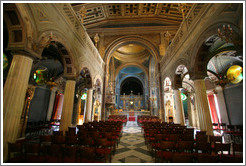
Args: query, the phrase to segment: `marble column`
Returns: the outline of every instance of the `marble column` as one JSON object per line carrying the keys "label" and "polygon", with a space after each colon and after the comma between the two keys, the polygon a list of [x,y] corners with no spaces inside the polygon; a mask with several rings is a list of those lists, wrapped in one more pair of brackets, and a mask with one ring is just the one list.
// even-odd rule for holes
{"label": "marble column", "polygon": [[24,105],[26,92],[28,87],[28,83],[32,66],[33,60],[33,59],[24,55],[14,55],[8,74],[3,90],[3,162],[6,162],[8,155],[8,142],[15,142],[17,138],[22,111]]}
{"label": "marble column", "polygon": [[198,112],[199,122],[200,130],[202,131],[206,131],[207,133],[207,135],[213,135],[213,130],[211,118],[209,106],[206,92],[206,88],[204,79],[196,79],[198,80],[194,80],[194,85],[196,100],[196,108]]}
{"label": "marble column", "polygon": [[92,88],[88,90],[87,93],[86,106],[85,121],[83,122],[88,123],[90,120],[91,122],[91,118],[92,106],[93,102],[92,104],[93,90]]}
{"label": "marble column", "polygon": [[161,81],[162,83],[161,78],[161,74],[159,74],[159,95],[160,103],[159,110],[160,108],[159,113],[159,118],[162,120],[160,121],[165,121],[164,118],[165,120],[164,115],[164,107],[163,92],[163,87]]}
{"label": "marble column", "polygon": [[196,127],[198,128],[196,129],[200,129],[200,125],[199,120],[198,112],[195,106],[194,107],[194,119],[193,123],[194,122]]}
{"label": "marble column", "polygon": [[193,114],[192,108],[191,104],[192,105],[190,98],[190,96],[188,93],[187,100],[187,110],[188,114],[189,126],[193,126],[191,127],[195,126],[193,124],[193,117],[192,112]]}
{"label": "marble column", "polygon": [[221,119],[221,123],[224,123],[229,124],[229,121],[228,114],[226,106],[223,92],[223,88],[220,86],[216,86],[216,92],[217,92],[216,96],[219,109],[218,111],[219,111]]}
{"label": "marble column", "polygon": [[60,126],[59,130],[62,131],[63,131],[64,134],[68,129],[68,127],[70,127],[72,123],[72,119],[73,107],[74,101],[75,83],[76,83],[75,80],[67,80],[66,83],[64,95],[64,100],[63,105],[61,118],[60,122]]}
{"label": "marble column", "polygon": [[79,124],[80,115],[81,109],[81,96],[78,96],[77,109],[77,113],[76,124]]}
{"label": "marble column", "polygon": [[102,108],[101,104],[101,102],[98,108],[98,121],[102,120],[101,119],[101,108],[102,110],[101,106]]}
{"label": "marble column", "polygon": [[181,98],[181,92],[177,89],[172,90],[174,91],[174,97],[176,109],[175,112],[176,110],[175,115],[176,123],[178,123],[184,126],[185,124],[184,112],[183,108],[183,104]]}
{"label": "marble column", "polygon": [[49,121],[51,120],[52,113],[53,111],[54,103],[56,95],[57,88],[55,87],[54,86],[51,90],[50,98],[49,105],[48,109],[47,116],[46,120]]}

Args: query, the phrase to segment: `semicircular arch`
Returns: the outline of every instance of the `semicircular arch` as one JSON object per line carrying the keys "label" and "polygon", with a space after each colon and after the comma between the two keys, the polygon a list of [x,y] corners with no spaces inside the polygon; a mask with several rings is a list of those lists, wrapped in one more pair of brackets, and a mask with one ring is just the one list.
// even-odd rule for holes
{"label": "semicircular arch", "polygon": [[109,64],[110,58],[111,58],[114,51],[118,48],[126,44],[138,44],[146,48],[151,54],[155,59],[156,64],[159,59],[158,56],[159,55],[158,50],[150,41],[142,37],[134,35],[129,35],[131,36],[127,36],[121,37],[115,40],[106,48],[104,62],[105,60],[106,64]]}
{"label": "semicircular arch", "polygon": [[142,64],[130,62],[131,63],[127,63],[123,64],[116,69],[115,72],[115,80],[117,76],[121,70],[127,67],[137,67],[140,68],[145,74],[147,79],[149,77],[147,77],[149,74],[148,70],[142,65]]}
{"label": "semicircular arch", "polygon": [[[194,48],[191,54],[190,65],[190,69],[194,70],[197,63],[197,58],[199,55],[199,51],[204,44],[207,39],[212,36],[217,34],[218,27],[223,27],[223,25],[227,25],[229,24],[234,31],[236,36],[234,37],[238,40],[239,38],[241,41],[240,33],[238,28],[233,22],[217,21],[216,23],[207,25],[207,28],[203,31],[201,32],[199,37],[197,39],[196,44],[192,47]],[[209,59],[211,59],[210,57]]]}

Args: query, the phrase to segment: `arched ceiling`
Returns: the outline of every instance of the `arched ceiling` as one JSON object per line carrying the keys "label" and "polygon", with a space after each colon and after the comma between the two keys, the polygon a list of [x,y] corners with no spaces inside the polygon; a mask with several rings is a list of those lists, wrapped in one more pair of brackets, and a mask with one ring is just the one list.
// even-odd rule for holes
{"label": "arched ceiling", "polygon": [[148,50],[144,47],[137,44],[126,44],[120,47],[113,53],[113,57],[120,61],[125,62],[142,62],[148,58],[150,54]]}
{"label": "arched ceiling", "polygon": [[143,72],[140,68],[132,66],[128,67],[127,67],[121,70],[120,72],[126,74],[138,74]]}
{"label": "arched ceiling", "polygon": [[[166,31],[172,31],[173,35],[175,34],[179,27],[182,21],[184,16],[186,16],[193,4],[191,3],[71,3],[73,8],[78,17],[86,28],[88,33],[113,33],[113,31],[129,33],[134,30],[144,28],[144,32],[152,31],[156,31],[160,32],[161,30]],[[128,29],[131,28],[131,31]]]}
{"label": "arched ceiling", "polygon": [[145,48],[137,44],[127,44],[117,49],[117,53],[118,52],[122,54],[140,54],[146,50]]}
{"label": "arched ceiling", "polygon": [[141,96],[142,94],[143,96],[143,86],[140,80],[134,77],[129,77],[127,78],[121,83],[120,88],[120,93],[122,96],[125,92],[126,95],[130,95],[131,93],[131,91],[134,95],[138,95],[139,92]]}

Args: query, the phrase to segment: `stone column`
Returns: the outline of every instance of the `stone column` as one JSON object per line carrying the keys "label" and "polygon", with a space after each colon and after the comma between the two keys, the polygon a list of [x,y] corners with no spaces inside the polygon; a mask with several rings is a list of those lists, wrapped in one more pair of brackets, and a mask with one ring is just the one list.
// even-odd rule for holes
{"label": "stone column", "polygon": [[83,122],[88,123],[90,120],[91,122],[91,118],[92,104],[93,104],[92,101],[93,93],[93,89],[92,88],[88,90],[87,93],[86,106],[85,121]]}
{"label": "stone column", "polygon": [[76,124],[79,124],[80,115],[81,109],[81,96],[78,97],[77,108],[77,113]]}
{"label": "stone column", "polygon": [[192,112],[193,114],[191,103],[192,105],[190,98],[190,94],[188,94],[187,97],[187,107],[188,111],[187,109],[188,112],[189,126],[194,126],[193,121],[193,116]]}
{"label": "stone column", "polygon": [[101,119],[101,102],[98,108],[98,121],[102,120]]}
{"label": "stone column", "polygon": [[195,106],[194,107],[194,119],[193,123],[194,122],[196,127],[198,128],[196,129],[200,129],[200,125],[199,121],[198,112]]}
{"label": "stone column", "polygon": [[217,92],[216,96],[218,104],[219,110],[218,110],[220,114],[221,119],[221,123],[224,123],[229,124],[229,119],[227,110],[226,106],[223,92],[223,88],[220,86],[216,86],[216,92]]}
{"label": "stone column", "polygon": [[60,126],[59,130],[64,132],[68,130],[68,127],[70,127],[72,123],[72,119],[73,107],[74,101],[75,83],[77,83],[73,80],[67,80],[66,83],[64,95],[64,100],[63,105],[61,118],[60,122]]}
{"label": "stone column", "polygon": [[161,121],[165,121],[165,116],[164,118],[165,114],[164,105],[163,95],[164,97],[163,92],[163,86],[161,76],[160,62],[158,65],[158,69],[160,73],[159,74],[159,78],[158,76],[159,80],[158,79],[159,83],[159,93],[160,105],[159,110],[160,108],[159,114],[159,118],[160,116]]}
{"label": "stone column", "polygon": [[175,115],[176,123],[178,123],[184,126],[185,124],[184,112],[183,108],[183,104],[181,98],[181,92],[177,89],[172,90],[174,91],[174,97],[176,109],[175,112],[176,110]]}
{"label": "stone column", "polygon": [[204,79],[196,79],[198,80],[194,80],[194,87],[196,95],[196,108],[198,112],[199,122],[200,130],[202,131],[206,131],[207,133],[207,135],[213,135],[213,130],[211,118],[208,101],[206,92],[206,88]]}
{"label": "stone column", "polygon": [[50,121],[52,115],[54,104],[55,99],[56,95],[57,88],[55,87],[54,86],[51,90],[50,98],[49,105],[48,109],[47,116],[46,120],[49,121]]}
{"label": "stone column", "polygon": [[108,85],[108,79],[109,75],[108,72],[108,68],[106,64],[105,66],[105,71],[107,71],[104,76],[103,92],[102,101],[101,117],[102,120],[104,120],[106,119],[106,110],[107,112],[106,103],[106,96]]}
{"label": "stone column", "polygon": [[15,55],[13,58],[8,74],[3,90],[3,162],[6,162],[8,155],[8,142],[15,142],[17,138],[22,111],[24,105],[26,92],[28,87],[28,83],[32,66],[33,60],[32,58],[22,55]]}

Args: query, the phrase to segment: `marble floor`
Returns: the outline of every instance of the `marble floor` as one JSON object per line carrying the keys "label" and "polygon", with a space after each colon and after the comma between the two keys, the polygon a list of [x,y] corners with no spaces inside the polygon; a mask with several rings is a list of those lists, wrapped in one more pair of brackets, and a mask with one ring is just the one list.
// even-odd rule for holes
{"label": "marble floor", "polygon": [[154,158],[152,158],[150,152],[149,152],[145,143],[143,135],[141,132],[141,127],[138,126],[136,121],[128,121],[126,125],[126,126],[123,127],[123,133],[118,146],[116,150],[115,155],[112,156],[112,163],[154,163]]}

